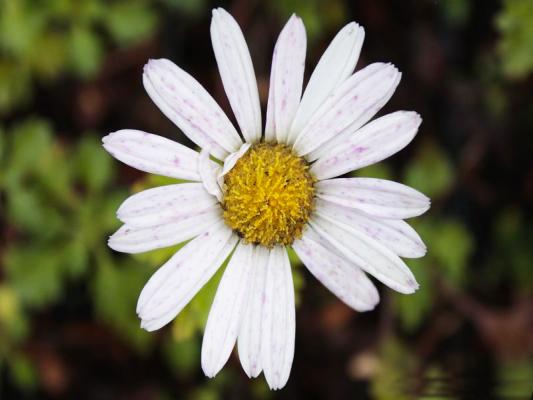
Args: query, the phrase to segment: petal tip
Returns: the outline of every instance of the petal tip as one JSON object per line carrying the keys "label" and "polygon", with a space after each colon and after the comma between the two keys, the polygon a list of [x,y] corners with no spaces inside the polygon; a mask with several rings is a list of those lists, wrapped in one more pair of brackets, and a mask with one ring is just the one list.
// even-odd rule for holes
{"label": "petal tip", "polygon": [[411,279],[411,278],[407,280],[408,290],[409,288],[410,292],[406,294],[411,294],[415,292],[419,289],[419,285],[416,281],[415,279]]}

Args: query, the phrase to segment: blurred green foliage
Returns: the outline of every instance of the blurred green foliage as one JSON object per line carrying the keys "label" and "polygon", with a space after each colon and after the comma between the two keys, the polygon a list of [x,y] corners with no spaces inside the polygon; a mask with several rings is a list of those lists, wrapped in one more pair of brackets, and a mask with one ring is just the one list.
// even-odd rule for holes
{"label": "blurred green foliage", "polygon": [[500,33],[501,37],[499,45],[499,51],[504,72],[510,76],[518,78],[524,77],[533,71],[533,53],[531,50],[531,44],[533,41],[533,3],[529,0],[505,0],[503,9],[496,19],[496,25]]}
{"label": "blurred green foliage", "polygon": [[94,307],[96,314],[135,346],[144,348],[151,336],[139,329],[139,324],[134,312],[137,295],[148,276],[148,271],[129,259],[115,260],[107,248],[104,238],[118,226],[115,216],[116,209],[127,193],[111,188],[114,174],[113,164],[94,135],[84,135],[76,146],[67,146],[54,139],[53,129],[45,120],[29,119],[8,129],[7,134],[2,136],[5,150],[0,163],[3,172],[0,188],[6,206],[5,221],[10,226],[2,258],[6,278],[0,289],[0,329],[9,334],[0,341],[0,355],[8,360],[15,375],[23,380],[28,379],[24,360],[18,352],[16,344],[21,342],[28,336],[31,314],[57,301],[64,300],[66,285],[87,277],[93,292]]}
{"label": "blurred green foliage", "polygon": [[157,22],[157,17],[152,2],[143,0],[122,1],[88,0],[51,0],[44,2],[37,2],[30,0],[1,0],[0,5],[0,115],[13,109],[31,98],[34,83],[46,83],[65,74],[73,75],[85,79],[94,76],[100,67],[106,50],[110,45],[121,46],[128,46],[146,38],[153,32]]}
{"label": "blurred green foliage", "polygon": [[346,6],[345,2],[338,0],[323,1],[319,0],[308,0],[304,1],[298,0],[276,0],[268,3],[276,15],[281,17],[282,19],[286,19],[294,13],[301,17],[304,22],[307,35],[310,41],[312,41],[321,35],[327,34],[331,30],[335,31],[341,26],[345,24]]}

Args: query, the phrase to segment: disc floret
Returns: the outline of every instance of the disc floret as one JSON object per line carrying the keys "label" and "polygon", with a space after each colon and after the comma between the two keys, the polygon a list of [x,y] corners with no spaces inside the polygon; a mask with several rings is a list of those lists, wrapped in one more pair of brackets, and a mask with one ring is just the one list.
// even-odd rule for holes
{"label": "disc floret", "polygon": [[301,236],[303,228],[310,216],[314,202],[313,178],[309,171],[309,166],[305,159],[294,154],[287,146],[280,144],[261,143],[252,146],[247,152],[224,177],[224,195],[222,203],[225,223],[247,242],[271,248],[275,245],[288,245]]}

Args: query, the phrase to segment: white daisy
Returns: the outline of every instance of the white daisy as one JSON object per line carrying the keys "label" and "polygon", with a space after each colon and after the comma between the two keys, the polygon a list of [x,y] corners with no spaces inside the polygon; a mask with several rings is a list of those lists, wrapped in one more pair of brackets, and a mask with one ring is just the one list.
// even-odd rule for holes
{"label": "white daisy", "polygon": [[202,345],[201,366],[208,377],[216,375],[227,361],[236,342],[241,363],[247,375],[255,378],[262,370],[271,389],[280,389],[286,384],[293,360],[295,336],[295,312],[293,282],[286,247],[291,245],[311,273],[346,304],[358,311],[372,310],[379,301],[378,292],[366,272],[400,293],[413,293],[419,285],[400,257],[422,257],[426,250],[419,236],[403,219],[418,216],[429,208],[429,199],[418,191],[395,182],[369,178],[336,178],[351,171],[381,161],[405,147],[414,138],[421,121],[418,113],[399,111],[368,122],[391,97],[402,75],[392,64],[374,63],[353,74],[364,37],[364,29],[352,21],[336,35],[319,61],[302,96],[306,43],[305,29],[301,19],[293,15],[282,30],[274,49],[264,136],[256,78],[247,45],[237,22],[221,8],[213,10],[211,34],[215,56],[229,102],[235,115],[242,137],[215,101],[195,79],[167,59],[150,60],[144,68],[143,83],[149,95],[163,113],[177,125],[186,136],[202,149],[200,153],[160,136],[134,130],[119,130],[103,138],[105,149],[122,162],[145,172],[192,181],[150,189],[133,195],[120,206],[116,215],[125,224],[109,239],[109,246],[119,252],[138,253],[189,241],[153,275],[140,294],[137,310],[143,328],[151,332],[171,322],[231,254],[210,311]]}

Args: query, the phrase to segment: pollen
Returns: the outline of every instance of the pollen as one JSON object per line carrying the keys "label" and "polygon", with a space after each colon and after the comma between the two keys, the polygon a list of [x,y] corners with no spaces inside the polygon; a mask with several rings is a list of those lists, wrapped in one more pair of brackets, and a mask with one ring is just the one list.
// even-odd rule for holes
{"label": "pollen", "polygon": [[276,245],[290,245],[296,239],[301,237],[302,231],[312,212],[314,203],[314,179],[310,173],[308,164],[303,158],[296,156],[286,145],[261,143],[252,146],[247,152],[224,177],[224,195],[222,203],[224,220],[245,242],[264,246],[270,248]]}

